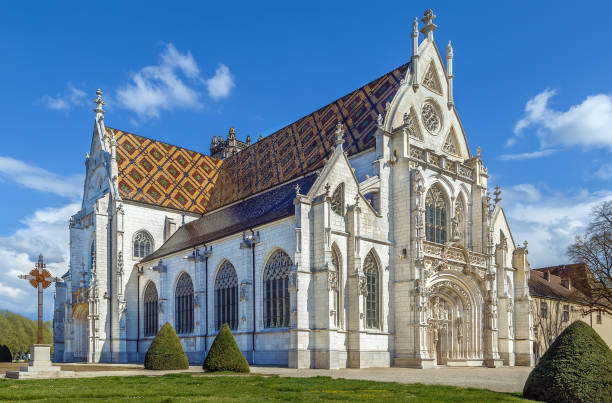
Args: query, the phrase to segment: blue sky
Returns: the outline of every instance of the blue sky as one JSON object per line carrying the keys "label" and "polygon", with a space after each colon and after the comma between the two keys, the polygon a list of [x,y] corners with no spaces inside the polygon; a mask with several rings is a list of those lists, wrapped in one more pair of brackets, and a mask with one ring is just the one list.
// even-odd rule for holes
{"label": "blue sky", "polygon": [[[450,38],[454,46],[455,102],[473,152],[478,144],[491,174],[490,185],[501,184],[503,202],[517,242],[530,241],[530,260],[534,267],[567,262],[563,251],[574,235],[581,232],[593,203],[612,198],[612,55],[608,50],[612,36],[611,2],[518,2],[230,2],[178,2],[168,9],[169,2],[105,2],[100,4],[35,2],[7,2],[0,4],[0,107],[3,125],[0,163],[0,306],[33,316],[35,292],[15,276],[30,269],[39,251],[46,255],[54,274],[61,275],[67,268],[68,235],[67,218],[79,208],[85,157],[91,138],[95,89],[104,89],[107,125],[206,152],[212,135],[226,135],[230,126],[235,126],[239,137],[266,135],[309,113],[409,60],[411,21],[431,6],[438,17],[435,37],[441,49]],[[50,318],[51,291],[47,293],[46,318]]]}

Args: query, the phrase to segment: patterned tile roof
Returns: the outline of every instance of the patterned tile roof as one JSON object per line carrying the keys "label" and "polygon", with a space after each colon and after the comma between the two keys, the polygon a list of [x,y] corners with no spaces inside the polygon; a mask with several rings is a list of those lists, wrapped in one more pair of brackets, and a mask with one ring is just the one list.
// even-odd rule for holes
{"label": "patterned tile roof", "polygon": [[212,190],[218,177],[218,171],[222,162],[200,153],[112,128],[106,127],[109,136],[113,132],[117,141],[118,187],[122,198],[175,209],[197,213],[203,213],[207,208]]}
{"label": "patterned tile roof", "polygon": [[257,142],[244,150],[225,160],[220,170],[219,177],[210,201],[209,210],[231,203],[322,167],[334,148],[334,134],[336,123],[342,122],[345,129],[345,149],[350,156],[375,146],[376,119],[379,113],[384,115],[385,105],[390,102],[397,92],[409,66],[407,63],[341,98],[287,126]]}
{"label": "patterned tile roof", "polygon": [[119,188],[122,198],[199,213],[207,212],[242,199],[311,172],[322,167],[334,148],[334,133],[337,122],[342,122],[345,130],[345,149],[349,156],[371,148],[375,146],[376,119],[379,113],[384,114],[386,104],[394,98],[409,67],[407,63],[270,135],[223,161],[213,159],[203,154],[111,128],[106,129],[114,132],[118,142]]}

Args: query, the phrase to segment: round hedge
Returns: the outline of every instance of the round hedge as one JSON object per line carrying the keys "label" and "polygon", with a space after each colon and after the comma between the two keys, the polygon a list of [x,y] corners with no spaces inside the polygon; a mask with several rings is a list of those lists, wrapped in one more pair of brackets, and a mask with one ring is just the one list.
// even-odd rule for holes
{"label": "round hedge", "polygon": [[182,369],[188,369],[189,363],[179,338],[171,325],[167,322],[160,330],[147,351],[144,364],[145,369],[159,370]]}
{"label": "round hedge", "polygon": [[8,346],[4,345],[0,345],[0,362],[12,362],[12,355],[10,350]]}
{"label": "round hedge", "polygon": [[524,397],[535,400],[558,403],[569,402],[612,402],[612,352],[603,339],[588,325],[581,321],[576,321],[566,328],[557,338],[542,357],[530,374],[525,384],[523,393]]}
{"label": "round hedge", "polygon": [[225,371],[242,372],[247,373],[251,371],[248,363],[237,344],[228,325],[224,324],[214,341],[203,364],[203,369],[210,371]]}

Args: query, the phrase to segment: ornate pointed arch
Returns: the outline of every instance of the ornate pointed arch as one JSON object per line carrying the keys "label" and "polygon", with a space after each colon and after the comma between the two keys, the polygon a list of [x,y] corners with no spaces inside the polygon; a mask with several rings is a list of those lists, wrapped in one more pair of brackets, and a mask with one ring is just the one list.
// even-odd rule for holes
{"label": "ornate pointed arch", "polygon": [[440,80],[438,76],[436,68],[433,59],[429,64],[425,74],[424,74],[422,82],[423,85],[430,90],[439,94],[442,95],[442,88]]}
{"label": "ornate pointed arch", "polygon": [[447,135],[443,145],[442,150],[448,154],[455,156],[461,156],[461,152],[459,147],[459,143],[457,139],[455,131],[453,127],[452,127]]}
{"label": "ornate pointed arch", "polygon": [[218,331],[225,322],[233,330],[237,329],[238,323],[238,279],[235,268],[229,260],[224,259],[217,271],[214,288],[215,296],[215,320],[216,328]]}
{"label": "ornate pointed arch", "polygon": [[424,139],[419,123],[418,117],[415,110],[413,106],[411,106],[409,112],[405,113],[403,118],[406,131],[410,137],[424,142]]}
{"label": "ornate pointed arch", "polygon": [[342,293],[343,283],[342,258],[340,250],[336,243],[334,242],[331,248],[331,265],[329,273],[329,289],[334,293],[333,306],[333,310],[335,313],[335,325],[340,328],[343,324],[344,313],[343,298],[343,291]]}
{"label": "ornate pointed arch", "polygon": [[149,281],[145,288],[143,295],[144,315],[144,336],[156,336],[158,329],[158,295],[157,288],[153,281]]}
{"label": "ornate pointed arch", "polygon": [[447,234],[448,218],[448,204],[447,199],[441,187],[438,183],[434,183],[428,190],[425,197],[425,211],[426,221],[425,226],[426,240],[432,242],[444,244],[448,238]]}
{"label": "ornate pointed arch", "polygon": [[381,301],[380,282],[381,275],[380,270],[380,263],[375,251],[372,249],[367,255],[364,261],[363,267],[363,271],[365,278],[365,290],[366,318],[366,328],[379,328],[381,323],[380,312]]}

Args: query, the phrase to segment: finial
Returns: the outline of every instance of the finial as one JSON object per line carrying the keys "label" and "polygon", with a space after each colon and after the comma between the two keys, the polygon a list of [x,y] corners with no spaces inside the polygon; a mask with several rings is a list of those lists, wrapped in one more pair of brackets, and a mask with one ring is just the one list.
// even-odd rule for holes
{"label": "finial", "polygon": [[344,142],[344,133],[343,126],[341,122],[338,122],[336,126],[336,130],[335,135],[336,133],[336,139],[335,144],[341,146]]}
{"label": "finial", "polygon": [[264,137],[260,134],[257,141],[261,141],[263,138]]}
{"label": "finial", "polygon": [[495,192],[494,193],[495,197],[494,201],[496,205],[497,204],[502,201],[501,194],[502,192],[499,185],[498,184],[495,188]]}
{"label": "finial", "polygon": [[218,141],[219,143],[223,143],[223,136],[221,135],[218,136]]}
{"label": "finial", "polygon": [[382,114],[379,113],[377,117],[377,125],[378,127],[382,127],[383,125],[383,118]]}
{"label": "finial", "polygon": [[249,145],[251,144],[251,139],[250,135],[247,135],[246,140],[246,144]]}
{"label": "finial", "polygon": [[528,246],[528,242],[525,240],[523,243],[524,249],[526,250]]}
{"label": "finial", "polygon": [[413,23],[413,28],[412,35],[411,35],[414,39],[414,37],[418,37],[419,33],[418,26],[418,17],[415,17]]}
{"label": "finial", "polygon": [[356,194],[354,198],[355,202],[355,207],[358,207],[359,205],[359,203],[360,199],[359,194]]}
{"label": "finial", "polygon": [[408,112],[404,113],[403,118],[403,122],[404,124],[408,124],[410,118],[408,113],[406,113]]}
{"label": "finial", "polygon": [[433,31],[438,27],[433,22],[436,16],[431,9],[427,9],[424,14],[424,17],[420,20],[426,25],[420,31],[431,41],[433,41]]}
{"label": "finial", "polygon": [[330,184],[328,183],[326,183],[325,187],[324,185],[325,191],[325,196],[328,196],[330,191]]}
{"label": "finial", "polygon": [[453,57],[453,49],[451,44],[451,40],[449,40],[446,49],[446,53],[447,51],[446,58],[448,59],[452,59]]}
{"label": "finial", "polygon": [[232,139],[235,138],[236,134],[235,129],[236,128],[230,127],[228,135],[228,139]]}
{"label": "finial", "polygon": [[296,197],[299,196],[300,196],[300,190],[301,190],[298,182],[295,187]]}
{"label": "finial", "polygon": [[103,115],[105,111],[104,111],[102,107],[105,103],[102,99],[102,92],[99,88],[96,92],[96,98],[93,102],[97,104],[96,108],[93,111],[97,113],[95,114],[99,114]]}
{"label": "finial", "polygon": [[477,146],[476,151],[477,156],[480,156],[481,154],[481,147],[479,146]]}
{"label": "finial", "polygon": [[491,197],[490,192],[487,188],[487,191],[485,197],[485,203],[488,211],[490,209],[491,201]]}
{"label": "finial", "polygon": [[211,145],[216,146],[217,144],[217,136],[214,135],[212,138]]}

